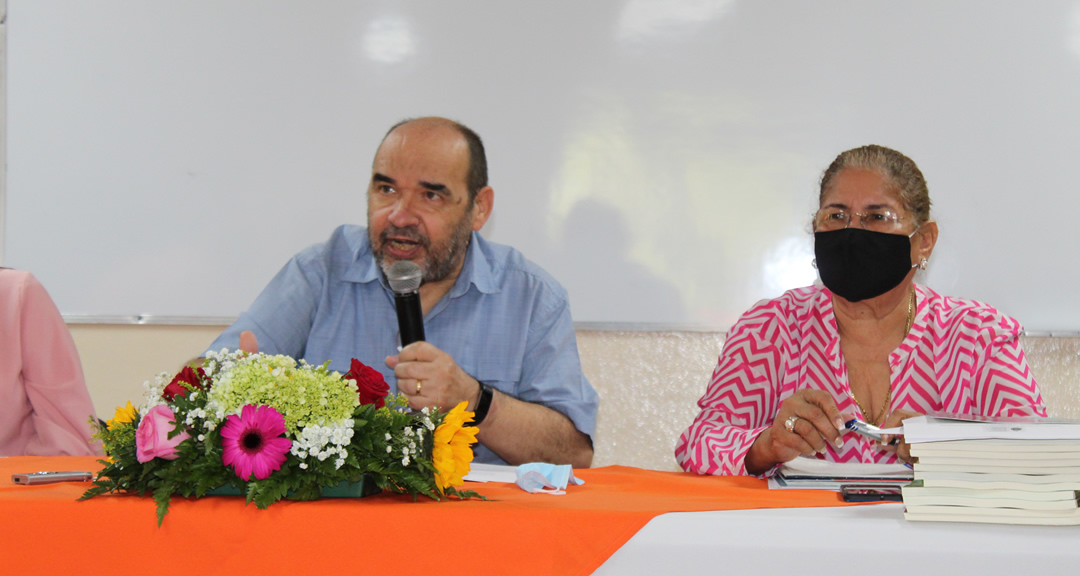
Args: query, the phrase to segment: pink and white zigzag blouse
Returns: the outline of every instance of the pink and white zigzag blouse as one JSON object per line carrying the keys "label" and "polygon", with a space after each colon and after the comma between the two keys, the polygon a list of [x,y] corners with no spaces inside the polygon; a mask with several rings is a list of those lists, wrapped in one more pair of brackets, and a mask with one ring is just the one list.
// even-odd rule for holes
{"label": "pink and white zigzag blouse", "polygon": [[[759,434],[772,424],[782,402],[800,388],[828,390],[842,414],[861,414],[851,395],[829,290],[820,285],[788,291],[777,299],[760,302],[742,316],[730,332],[704,396],[699,401],[701,412],[676,446],[676,458],[685,470],[702,474],[745,475],[744,457]],[[980,302],[942,296],[926,287],[916,286],[918,304],[913,326],[901,345],[890,354],[892,393],[890,411],[902,409],[917,413],[940,411],[989,416],[1046,415],[1040,391],[1032,375],[1018,339],[1022,326],[1015,320]],[[830,447],[819,458],[840,462],[895,462],[898,458],[860,435],[845,434],[843,448]]]}

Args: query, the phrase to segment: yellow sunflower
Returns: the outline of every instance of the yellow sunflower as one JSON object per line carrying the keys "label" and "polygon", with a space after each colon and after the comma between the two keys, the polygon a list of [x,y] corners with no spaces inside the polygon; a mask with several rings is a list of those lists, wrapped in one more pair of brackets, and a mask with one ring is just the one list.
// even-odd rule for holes
{"label": "yellow sunflower", "polygon": [[107,429],[112,430],[119,425],[122,424],[133,422],[136,417],[137,413],[130,401],[128,401],[125,407],[117,407],[114,417],[107,421]]}
{"label": "yellow sunflower", "polygon": [[474,413],[466,411],[467,402],[461,402],[446,415],[442,423],[436,429],[434,434],[433,463],[436,469],[435,482],[441,494],[447,486],[460,486],[463,482],[463,476],[468,474],[473,456],[471,445],[476,442],[477,427],[464,425],[473,420]]}

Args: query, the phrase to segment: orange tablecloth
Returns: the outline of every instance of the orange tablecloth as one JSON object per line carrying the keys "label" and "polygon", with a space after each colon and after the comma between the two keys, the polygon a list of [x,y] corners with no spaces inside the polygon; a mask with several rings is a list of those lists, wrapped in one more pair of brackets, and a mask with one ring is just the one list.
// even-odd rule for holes
{"label": "orange tablecloth", "polygon": [[47,458],[0,458],[0,563],[6,573],[133,573],[161,575],[203,573],[263,574],[306,573],[590,574],[652,518],[667,512],[844,505],[835,493],[803,490],[769,491],[764,481],[742,477],[708,477],[614,466],[574,472],[587,483],[569,487],[566,496],[528,494],[512,484],[468,484],[490,500],[430,502],[386,493],[363,499],[329,499],[313,502],[280,502],[263,511],[244,504],[242,497],[209,497],[199,500],[176,498],[162,526],[158,528],[152,498],[114,494],[76,503],[89,484],[68,483],[39,486],[13,485],[10,474],[43,470],[100,470],[94,458],[80,457]]}

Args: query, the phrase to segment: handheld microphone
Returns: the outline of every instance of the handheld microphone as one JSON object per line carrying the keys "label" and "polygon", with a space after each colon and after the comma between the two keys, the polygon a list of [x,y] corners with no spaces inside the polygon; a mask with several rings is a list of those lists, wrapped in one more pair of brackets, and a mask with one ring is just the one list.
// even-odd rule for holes
{"label": "handheld microphone", "polygon": [[397,261],[390,266],[386,274],[388,283],[395,294],[395,301],[400,333],[401,346],[405,347],[414,342],[425,340],[422,306],[418,290],[422,281],[422,271],[418,265],[410,261]]}

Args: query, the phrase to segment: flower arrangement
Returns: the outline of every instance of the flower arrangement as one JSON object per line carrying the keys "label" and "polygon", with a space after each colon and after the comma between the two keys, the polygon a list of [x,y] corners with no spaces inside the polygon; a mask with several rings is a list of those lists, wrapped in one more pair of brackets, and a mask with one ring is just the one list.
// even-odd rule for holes
{"label": "flower arrangement", "polygon": [[156,503],[159,526],[168,511],[172,496],[197,497],[232,488],[262,509],[282,499],[317,500],[325,490],[345,483],[372,482],[377,489],[437,499],[447,496],[479,497],[475,492],[458,490],[469,470],[477,428],[465,425],[473,419],[464,402],[444,414],[437,411],[411,411],[403,395],[388,395],[388,387],[380,373],[354,359],[346,375],[285,356],[224,351],[208,353],[202,368],[186,367],[171,378],[164,372],[147,385],[144,405],[137,411],[129,401],[104,425],[98,424],[95,436],[101,440],[108,456],[94,483],[81,499],[117,492],[151,493]]}

